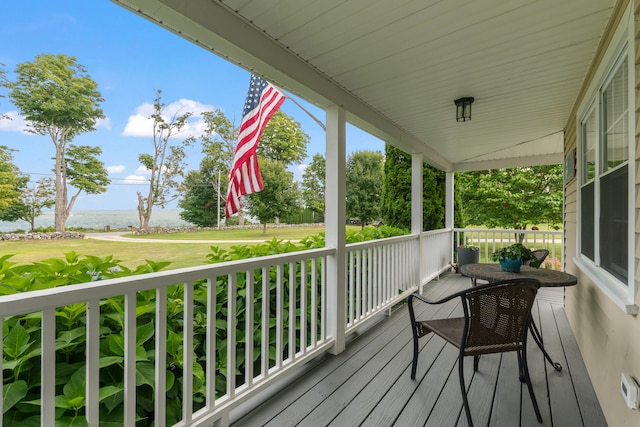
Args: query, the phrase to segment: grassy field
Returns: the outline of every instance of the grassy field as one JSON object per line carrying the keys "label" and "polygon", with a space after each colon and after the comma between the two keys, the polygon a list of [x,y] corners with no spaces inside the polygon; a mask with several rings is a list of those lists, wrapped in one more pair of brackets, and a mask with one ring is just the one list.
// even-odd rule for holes
{"label": "grassy field", "polygon": [[112,255],[127,267],[132,268],[144,263],[148,259],[155,262],[168,261],[172,263],[165,269],[174,269],[205,264],[207,263],[206,255],[210,252],[211,246],[216,246],[228,250],[231,246],[245,244],[250,245],[254,243],[242,243],[243,240],[270,240],[274,238],[281,240],[299,240],[307,236],[325,231],[323,227],[301,227],[299,228],[289,228],[267,229],[267,236],[262,235],[262,230],[227,230],[186,233],[142,235],[125,235],[129,237],[163,240],[226,240],[230,243],[213,243],[195,242],[191,243],[149,242],[124,242],[84,239],[25,241],[6,241],[0,242],[0,255],[14,254],[10,261],[22,264],[35,262],[50,258],[64,258],[65,253],[73,251],[80,255],[90,255],[102,257]]}

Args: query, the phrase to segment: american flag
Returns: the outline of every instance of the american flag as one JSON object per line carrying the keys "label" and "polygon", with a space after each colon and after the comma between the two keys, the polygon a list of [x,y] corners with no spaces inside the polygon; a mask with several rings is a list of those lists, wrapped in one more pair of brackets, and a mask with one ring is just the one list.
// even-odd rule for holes
{"label": "american flag", "polygon": [[260,77],[252,75],[245,103],[242,120],[239,131],[238,144],[236,148],[233,164],[230,174],[225,210],[227,218],[238,211],[241,205],[241,196],[260,191],[264,188],[260,172],[256,153],[259,140],[267,123],[271,117],[285,100],[285,95],[279,90]]}

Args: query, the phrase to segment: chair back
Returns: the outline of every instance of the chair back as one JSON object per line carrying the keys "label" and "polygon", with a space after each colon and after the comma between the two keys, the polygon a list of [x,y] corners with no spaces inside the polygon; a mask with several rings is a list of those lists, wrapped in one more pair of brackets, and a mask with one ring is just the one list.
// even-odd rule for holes
{"label": "chair back", "polygon": [[[547,249],[538,249],[532,251],[532,255],[538,260],[540,265],[542,265],[547,256],[548,256],[549,252]],[[530,265],[530,261],[526,261],[524,265]]]}
{"label": "chair back", "polygon": [[539,280],[526,278],[499,282],[470,289],[463,297],[465,313],[466,337],[464,353],[468,355],[479,354],[517,350],[522,348],[524,344],[531,311],[537,291],[540,285]]}

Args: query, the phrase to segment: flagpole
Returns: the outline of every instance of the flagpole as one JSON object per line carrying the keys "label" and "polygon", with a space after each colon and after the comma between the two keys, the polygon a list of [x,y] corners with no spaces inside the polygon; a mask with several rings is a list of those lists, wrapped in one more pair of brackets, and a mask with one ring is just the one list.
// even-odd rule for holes
{"label": "flagpole", "polygon": [[217,187],[217,229],[220,230],[220,196],[221,176],[221,172],[219,168],[218,172]]}
{"label": "flagpole", "polygon": [[326,131],[326,128],[323,122],[322,122],[318,119],[293,98],[293,97],[281,89],[280,90],[284,93],[285,93],[286,98],[290,100],[299,107],[313,119],[318,125],[322,127],[322,129]]}

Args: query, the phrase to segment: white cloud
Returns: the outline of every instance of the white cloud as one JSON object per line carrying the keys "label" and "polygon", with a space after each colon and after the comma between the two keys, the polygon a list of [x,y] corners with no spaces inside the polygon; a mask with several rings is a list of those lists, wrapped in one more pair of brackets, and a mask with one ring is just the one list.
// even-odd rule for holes
{"label": "white cloud", "polygon": [[2,113],[5,117],[0,119],[0,131],[15,132],[19,132],[28,133],[26,130],[28,129],[27,125],[22,116],[19,115],[17,111],[11,111]]}
{"label": "white cloud", "polygon": [[146,184],[147,182],[147,178],[146,176],[136,175],[128,175],[124,180],[124,184],[135,185]]}
{"label": "white cloud", "polygon": [[140,166],[136,169],[135,173],[136,175],[141,176],[150,176],[151,172],[149,169],[144,166]]}
{"label": "white cloud", "polygon": [[137,115],[130,116],[128,121],[122,134],[123,136],[146,137],[152,137],[152,130],[153,122],[148,116],[144,116],[140,114],[135,114]]}
{"label": "white cloud", "polygon": [[[215,109],[212,105],[203,104],[197,101],[185,99],[181,99],[166,105],[162,112],[164,120],[169,122],[175,117],[188,112],[194,113],[191,117],[180,133],[175,135],[179,138],[186,138],[190,136],[199,137],[205,129],[205,124],[202,118],[202,113]],[[152,103],[146,102],[137,107],[134,114],[130,116],[126,125],[122,133],[123,136],[146,137],[152,137],[153,123],[151,116],[155,111]]]}
{"label": "white cloud", "polygon": [[290,167],[290,171],[293,173],[294,177],[293,176],[294,181],[298,182],[302,182],[302,176],[305,170],[308,166],[307,164],[298,164],[300,165]]}
{"label": "white cloud", "polygon": [[105,117],[104,119],[98,119],[96,122],[96,128],[103,128],[107,130],[111,130],[111,122],[109,117]]}
{"label": "white cloud", "polygon": [[109,166],[106,168],[109,173],[120,173],[125,171],[126,167],[123,165],[112,165],[114,166]]}

